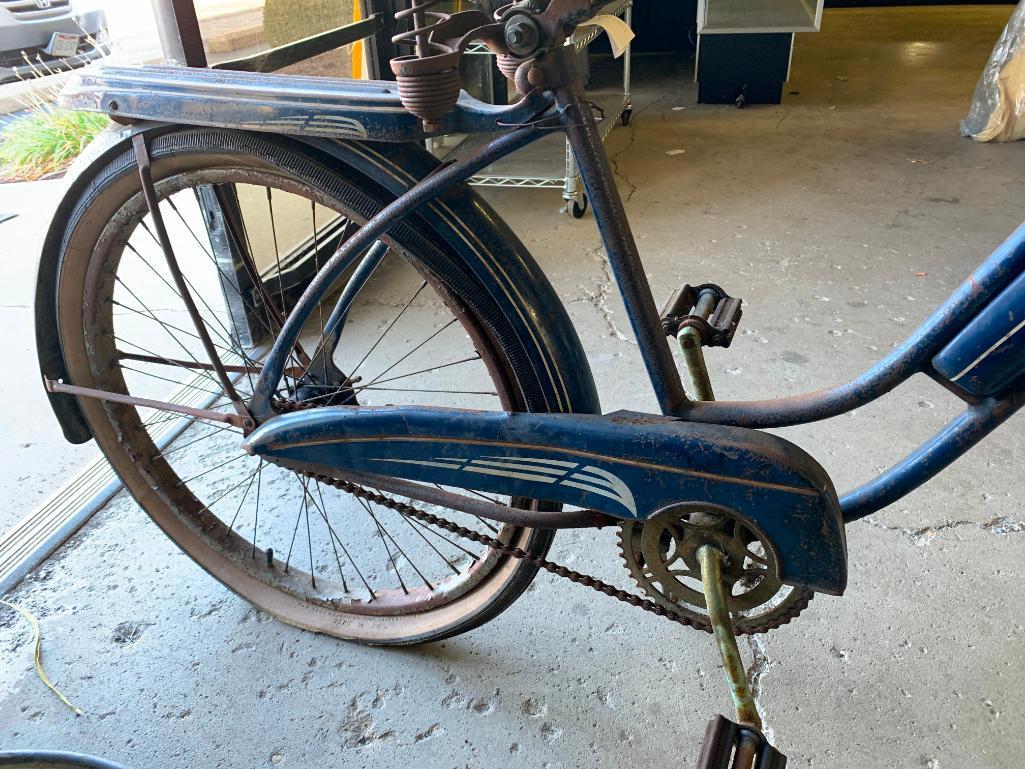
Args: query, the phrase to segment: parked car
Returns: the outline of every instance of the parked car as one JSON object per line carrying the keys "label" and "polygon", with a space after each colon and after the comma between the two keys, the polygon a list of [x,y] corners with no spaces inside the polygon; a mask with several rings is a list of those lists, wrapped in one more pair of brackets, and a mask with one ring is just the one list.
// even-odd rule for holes
{"label": "parked car", "polygon": [[[33,64],[36,70],[65,70],[86,64],[109,52],[105,13],[95,0],[0,0],[0,84],[34,76]],[[34,64],[26,63],[26,58]]]}

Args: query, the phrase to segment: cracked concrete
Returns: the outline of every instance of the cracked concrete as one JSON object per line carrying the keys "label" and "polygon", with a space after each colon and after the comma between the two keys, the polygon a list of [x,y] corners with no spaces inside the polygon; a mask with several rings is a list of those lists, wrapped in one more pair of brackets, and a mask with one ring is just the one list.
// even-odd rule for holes
{"label": "cracked concrete", "polygon": [[865,521],[874,527],[890,531],[900,532],[910,538],[916,545],[923,546],[929,545],[936,537],[947,531],[968,527],[978,529],[999,536],[1025,532],[1025,521],[1018,520],[1005,516],[999,516],[984,522],[966,520],[946,521],[921,527],[914,529],[906,527],[888,525],[879,521],[873,516],[866,516]]}
{"label": "cracked concrete", "polygon": [[[711,641],[544,574],[509,611],[478,631],[423,648],[381,649],[347,644],[282,625],[233,596],[191,563],[122,494],[9,597],[35,611],[43,626],[46,670],[87,715],[76,719],[40,685],[31,669],[31,636],[15,617],[0,613],[0,745],[98,752],[133,766],[286,767],[549,767],[694,766],[707,719],[731,704]],[[821,35],[799,35],[786,105],[742,111],[692,106],[694,88],[679,63],[638,60],[638,102],[662,100],[609,137],[624,188],[637,184],[627,206],[658,302],[682,282],[717,282],[746,301],[743,331],[728,351],[712,350],[708,363],[720,398],[791,394],[849,379],[898,343],[1021,220],[1021,146],[977,146],[957,137],[957,121],[1009,8],[986,8],[828,10]],[[1025,423],[1021,414],[945,473],[893,507],[848,528],[850,584],[844,598],[821,596],[792,624],[741,643],[762,716],[793,767],[835,766],[1012,769],[1018,766],[1025,715],[1018,693],[1025,685],[1025,604],[1021,599]],[[594,223],[556,216],[559,200],[541,193],[498,191],[491,197],[550,275],[580,333],[606,409],[653,409],[636,347],[616,334],[624,316],[610,276],[596,260]],[[960,405],[922,377],[883,400],[831,422],[781,431],[819,458],[842,491],[861,483],[943,427]],[[559,534],[551,558],[618,585],[628,586],[611,531]]]}
{"label": "cracked concrete", "polygon": [[765,638],[758,635],[751,635],[746,638],[751,656],[751,662],[747,669],[747,676],[754,701],[761,719],[763,732],[770,741],[774,741],[774,732],[769,721],[769,716],[762,702],[763,680],[769,672],[771,661],[768,655]]}
{"label": "cracked concrete", "polygon": [[[636,342],[624,334],[619,328],[615,319],[616,311],[608,304],[612,297],[619,297],[617,286],[607,259],[601,246],[597,246],[587,251],[589,259],[597,265],[599,272],[594,289],[582,288],[583,298],[570,301],[585,301],[591,304],[601,315],[604,320],[608,330],[608,336],[636,346]],[[620,310],[620,315],[625,316],[625,310]]]}

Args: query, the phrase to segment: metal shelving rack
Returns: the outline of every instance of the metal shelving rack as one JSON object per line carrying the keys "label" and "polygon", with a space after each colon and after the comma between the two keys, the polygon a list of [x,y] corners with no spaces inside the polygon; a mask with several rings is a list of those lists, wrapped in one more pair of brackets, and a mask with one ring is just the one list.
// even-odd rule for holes
{"label": "metal shelving rack", "polygon": [[[574,156],[567,142],[559,136],[554,135],[536,142],[531,146],[488,167],[471,179],[470,184],[483,187],[542,188],[562,189],[562,196],[566,203],[565,209],[578,218],[583,216],[587,208],[587,202]],[[599,124],[603,140],[608,136],[617,120],[628,126],[632,111],[631,90],[631,52],[629,46],[623,56],[623,86],[621,92],[608,89],[588,90],[588,98],[599,107],[603,114]],[[490,136],[446,137],[446,144],[434,143],[431,149],[440,157],[470,153],[481,147],[491,138]],[[587,26],[577,31],[568,43],[582,54],[603,31],[599,26]],[[600,10],[600,14],[617,16],[632,26],[633,0],[613,0]],[[467,50],[468,54],[492,56],[491,52],[484,45],[472,45]],[[560,174],[552,169],[564,169]]]}

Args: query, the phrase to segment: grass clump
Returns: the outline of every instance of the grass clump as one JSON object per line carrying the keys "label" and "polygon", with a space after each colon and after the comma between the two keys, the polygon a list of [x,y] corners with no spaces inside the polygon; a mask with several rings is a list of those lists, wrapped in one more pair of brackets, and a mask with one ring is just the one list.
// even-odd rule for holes
{"label": "grass clump", "polygon": [[3,167],[3,177],[8,180],[34,180],[66,168],[80,153],[87,144],[109,125],[109,118],[103,114],[65,110],[53,107],[42,107],[7,124],[0,132],[0,161]]}
{"label": "grass clump", "polygon": [[351,23],[354,19],[354,11],[353,0],[266,0],[264,6],[263,20],[265,37],[270,47],[276,47]]}

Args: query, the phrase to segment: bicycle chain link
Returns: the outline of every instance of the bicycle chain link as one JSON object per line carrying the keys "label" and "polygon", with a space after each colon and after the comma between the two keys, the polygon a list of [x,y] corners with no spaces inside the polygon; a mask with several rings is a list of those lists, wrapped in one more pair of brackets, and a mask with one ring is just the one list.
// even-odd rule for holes
{"label": "bicycle chain link", "polygon": [[607,596],[682,625],[710,633],[712,629],[690,618],[672,611],[652,601],[630,593],[592,576],[578,572],[567,567],[446,519],[370,490],[357,484],[314,473],[304,472],[303,475],[425,523],[445,530],[455,535],[491,548],[503,554],[529,563],[552,574],[592,589]]}

